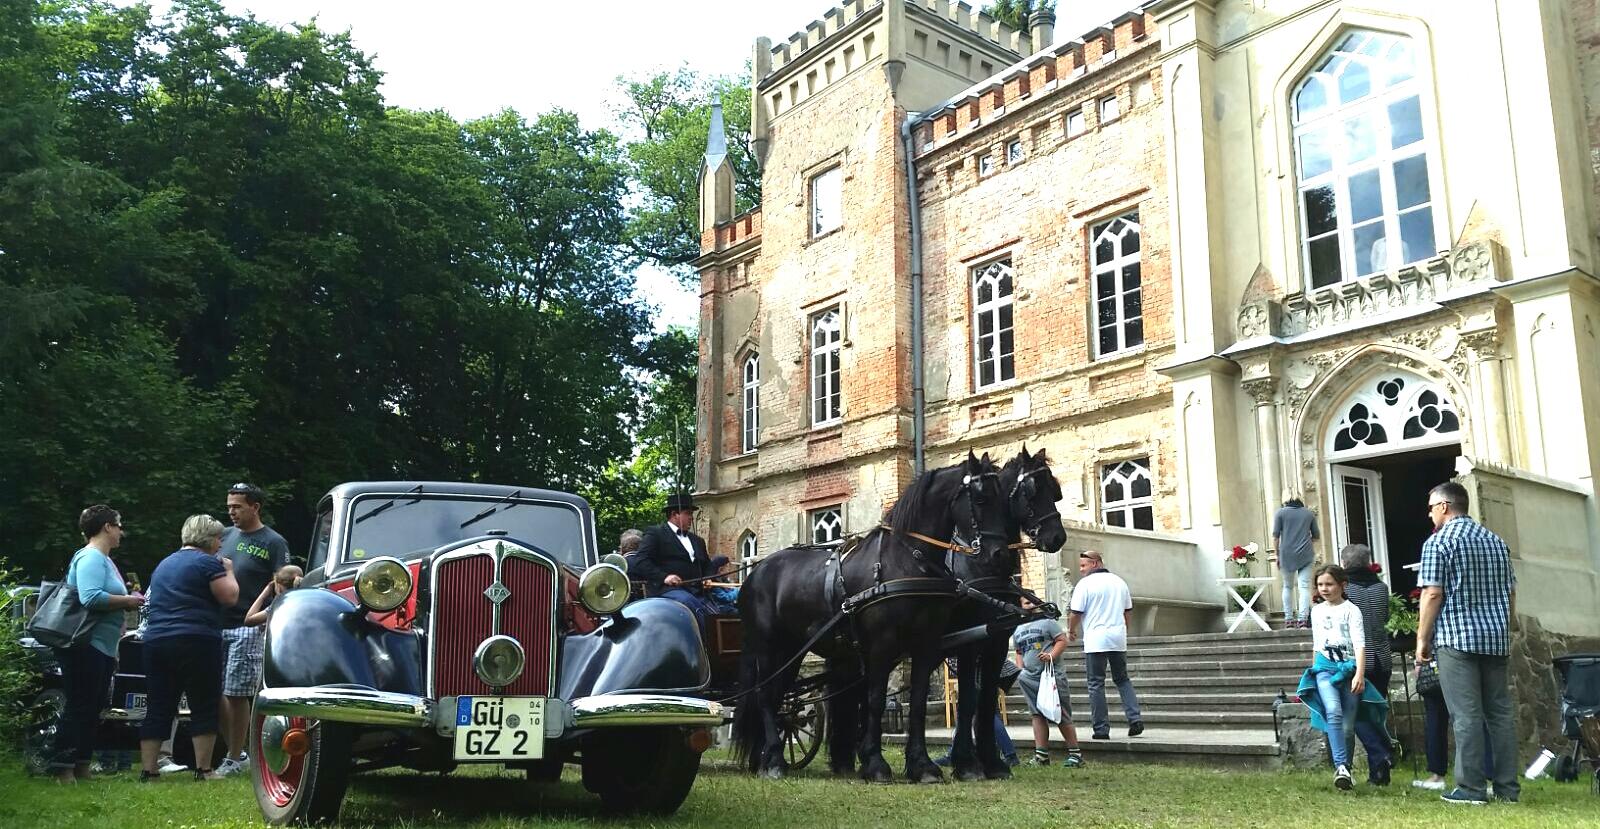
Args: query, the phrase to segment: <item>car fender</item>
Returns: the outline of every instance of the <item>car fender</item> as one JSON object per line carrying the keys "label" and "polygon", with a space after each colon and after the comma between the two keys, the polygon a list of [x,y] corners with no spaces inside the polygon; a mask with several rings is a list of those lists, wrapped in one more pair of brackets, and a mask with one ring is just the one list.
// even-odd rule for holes
{"label": "car fender", "polygon": [[267,687],[310,687],[322,685],[352,685],[400,693],[422,695],[421,647],[416,634],[409,631],[392,631],[369,620],[365,612],[341,596],[325,589],[292,590],[278,599],[268,620],[264,660],[264,682]]}
{"label": "car fender", "polygon": [[669,599],[651,598],[630,603],[598,629],[586,635],[571,634],[565,638],[561,656],[560,697],[570,700],[592,695],[638,691],[665,693],[692,693],[704,689],[710,682],[709,662],[695,617],[686,607]]}

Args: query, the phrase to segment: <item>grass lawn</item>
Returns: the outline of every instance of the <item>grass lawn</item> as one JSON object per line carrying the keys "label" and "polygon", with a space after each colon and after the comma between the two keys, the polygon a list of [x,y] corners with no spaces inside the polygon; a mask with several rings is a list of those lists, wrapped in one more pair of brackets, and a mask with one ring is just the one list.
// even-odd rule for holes
{"label": "grass lawn", "polygon": [[[1009,782],[925,786],[865,784],[835,779],[810,769],[782,783],[757,780],[726,766],[726,762],[711,758],[679,815],[664,821],[622,821],[605,818],[570,766],[562,783],[541,789],[495,767],[444,777],[403,772],[382,773],[357,779],[345,804],[342,826],[471,827],[621,826],[674,824],[695,829],[859,826],[1042,829],[1046,827],[1219,826],[1440,827],[1600,827],[1600,801],[1584,783],[1535,782],[1524,788],[1521,805],[1447,806],[1435,794],[1411,788],[1409,771],[1396,770],[1394,786],[1382,791],[1359,785],[1353,793],[1336,792],[1326,774],[1236,771],[1102,762],[1084,769],[1023,769]],[[247,777],[201,785],[180,776],[144,786],[129,773],[67,788],[23,775],[13,758],[0,759],[0,826],[15,829],[69,827],[135,829],[260,826],[260,818]]]}

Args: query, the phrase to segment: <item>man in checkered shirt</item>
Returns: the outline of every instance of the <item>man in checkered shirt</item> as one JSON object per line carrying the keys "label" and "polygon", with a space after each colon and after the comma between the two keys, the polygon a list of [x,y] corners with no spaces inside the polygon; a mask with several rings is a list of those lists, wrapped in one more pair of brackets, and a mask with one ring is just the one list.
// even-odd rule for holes
{"label": "man in checkered shirt", "polygon": [[1517,740],[1508,681],[1509,621],[1514,610],[1515,579],[1505,541],[1466,515],[1469,502],[1465,487],[1449,481],[1430,490],[1427,509],[1436,531],[1423,545],[1418,583],[1423,590],[1417,636],[1417,662],[1425,662],[1437,655],[1437,669],[1456,741],[1455,789],[1443,796],[1447,802],[1479,805],[1488,802],[1483,765],[1486,726],[1494,760],[1494,797],[1512,803],[1518,799]]}

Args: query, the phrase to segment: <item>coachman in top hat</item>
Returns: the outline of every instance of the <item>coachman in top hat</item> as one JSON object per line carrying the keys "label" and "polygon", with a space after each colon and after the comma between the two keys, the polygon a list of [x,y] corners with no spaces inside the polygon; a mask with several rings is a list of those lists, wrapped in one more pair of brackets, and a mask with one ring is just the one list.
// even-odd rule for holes
{"label": "coachman in top hat", "polygon": [[700,623],[703,633],[714,610],[706,603],[702,580],[714,575],[715,571],[704,540],[690,529],[696,508],[690,493],[678,492],[669,496],[665,506],[666,522],[646,528],[632,564],[633,574],[646,583],[647,593],[674,600],[689,608]]}

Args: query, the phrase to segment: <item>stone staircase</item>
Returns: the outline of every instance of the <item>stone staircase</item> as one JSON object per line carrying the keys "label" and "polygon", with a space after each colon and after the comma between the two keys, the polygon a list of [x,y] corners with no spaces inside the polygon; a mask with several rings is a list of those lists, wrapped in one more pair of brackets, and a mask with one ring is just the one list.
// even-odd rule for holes
{"label": "stone staircase", "polygon": [[[1272,703],[1280,690],[1292,697],[1300,677],[1310,661],[1311,639],[1308,631],[1272,631],[1136,637],[1129,640],[1128,671],[1138,696],[1146,731],[1138,738],[1127,738],[1125,718],[1113,683],[1107,675],[1107,703],[1112,729],[1112,740],[1090,740],[1090,712],[1082,645],[1074,645],[1063,655],[1075,724],[1088,759],[1177,760],[1235,765],[1276,765],[1279,751],[1274,735]],[[1033,740],[1025,703],[1019,691],[1007,699],[1008,726],[1024,757]],[[930,703],[929,739],[932,744],[948,743],[951,732],[945,728],[943,704]],[[1052,728],[1052,754],[1058,758],[1063,754],[1058,731]]]}

